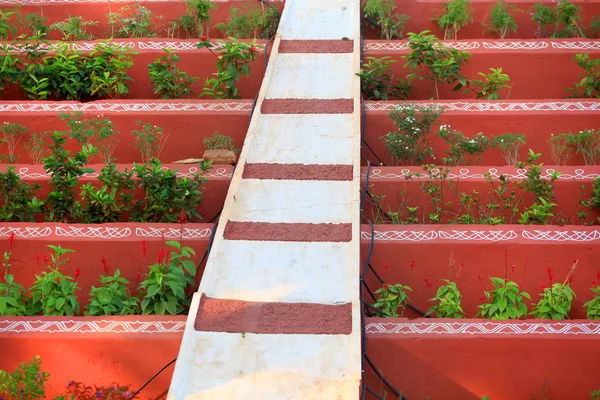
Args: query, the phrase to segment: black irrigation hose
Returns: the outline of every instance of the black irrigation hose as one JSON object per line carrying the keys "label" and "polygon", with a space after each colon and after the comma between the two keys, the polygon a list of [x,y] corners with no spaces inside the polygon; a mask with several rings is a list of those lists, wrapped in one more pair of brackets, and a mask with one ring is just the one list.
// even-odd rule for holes
{"label": "black irrigation hose", "polygon": [[[361,122],[362,120],[361,127],[361,143],[363,144],[368,148],[372,155],[376,158],[379,163],[378,165],[385,166],[385,164],[379,156],[375,152],[367,142],[365,138],[366,128],[366,108],[363,96],[361,94],[361,111],[362,115]],[[361,150],[361,156],[367,161],[369,161],[365,156]]]}
{"label": "black irrigation hose", "polygon": [[127,400],[132,400],[149,384],[159,375],[167,368],[171,365],[176,362],[177,358],[175,358],[167,364],[153,376],[138,390]]}
{"label": "black irrigation hose", "polygon": [[390,388],[399,399],[403,400],[407,400],[407,398],[401,394],[398,390],[393,387],[390,383],[377,369],[365,353],[365,358],[366,360],[373,370],[383,382],[384,383]]}

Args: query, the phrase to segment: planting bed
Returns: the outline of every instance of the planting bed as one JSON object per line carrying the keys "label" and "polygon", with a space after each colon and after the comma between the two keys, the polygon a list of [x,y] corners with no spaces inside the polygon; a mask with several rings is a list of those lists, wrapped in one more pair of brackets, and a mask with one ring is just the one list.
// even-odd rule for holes
{"label": "planting bed", "polygon": [[[490,73],[489,68],[502,68],[502,72],[510,76],[512,86],[511,90],[505,89],[500,91],[502,98],[515,99],[556,99],[565,98],[571,94],[564,89],[574,87],[574,82],[579,81],[582,71],[574,61],[574,56],[579,53],[589,53],[594,57],[600,55],[600,42],[588,39],[490,40],[460,40],[456,42],[444,42],[446,46],[455,48],[472,54],[468,64],[462,66],[461,73],[470,78],[475,78],[479,72]],[[403,67],[405,62],[402,57],[409,53],[408,42],[403,40],[391,41],[377,41],[364,42],[365,57],[390,57],[397,62],[391,66],[396,78],[405,77],[410,71]],[[414,81],[410,95],[411,100],[430,100],[434,94],[432,81]],[[473,98],[473,93],[453,92],[452,85],[440,85],[440,99],[466,99]]]}

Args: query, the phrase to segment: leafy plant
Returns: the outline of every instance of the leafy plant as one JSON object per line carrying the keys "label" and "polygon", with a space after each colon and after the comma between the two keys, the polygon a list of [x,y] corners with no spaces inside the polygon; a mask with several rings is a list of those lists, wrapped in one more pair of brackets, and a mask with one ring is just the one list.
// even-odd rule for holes
{"label": "leafy plant", "polygon": [[4,122],[4,124],[0,125],[0,133],[2,136],[2,141],[6,144],[8,149],[7,163],[15,163],[19,160],[15,154],[16,147],[21,140],[26,134],[29,130],[25,127],[19,124],[14,123]]}
{"label": "leafy plant", "polygon": [[542,178],[542,164],[537,165],[533,163],[542,155],[530,149],[527,162],[521,162],[517,163],[517,167],[525,170],[526,179],[519,182],[519,187],[532,194],[534,199],[533,203],[521,216],[519,223],[524,224],[537,223],[542,224],[546,224],[553,215],[552,210],[557,205],[551,201],[554,199],[554,187],[553,183],[558,179],[560,173],[554,170],[550,175],[549,179]]}
{"label": "leafy plant", "polygon": [[194,174],[189,177],[179,177],[177,170],[163,169],[159,159],[153,158],[149,163],[141,165],[134,164],[133,171],[139,180],[138,187],[144,191],[145,195],[137,201],[131,220],[138,222],[177,222],[181,216],[185,215],[186,220],[200,219],[197,208],[202,198],[201,186],[207,181],[205,174],[210,168],[210,163],[202,162],[200,166],[202,174]]}
{"label": "leafy plant", "polygon": [[168,134],[163,133],[163,129],[161,127],[148,123],[144,123],[140,121],[136,121],[136,125],[142,129],[140,130],[133,130],[131,133],[135,135],[134,144],[140,152],[142,162],[147,163],[154,157],[159,157],[168,138]]}
{"label": "leafy plant", "polygon": [[[401,317],[406,306],[410,300],[407,292],[413,290],[408,286],[397,283],[393,285],[385,284],[375,292],[378,296],[373,306],[380,310],[378,311],[384,318],[396,318]],[[401,312],[398,314],[398,309]]]}
{"label": "leafy plant", "polygon": [[227,37],[263,39],[271,38],[274,34],[279,21],[279,13],[274,7],[268,7],[263,9],[252,6],[242,11],[238,8],[230,8],[230,15],[225,23],[216,24],[215,27]]}
{"label": "leafy plant", "polygon": [[596,286],[595,288],[589,288],[594,294],[593,299],[588,301],[583,305],[585,310],[587,314],[587,318],[594,320],[600,319],[600,286]]}
{"label": "leafy plant", "polygon": [[519,153],[520,147],[526,143],[525,135],[521,134],[507,134],[509,133],[497,136],[494,139],[494,146],[500,149],[501,153],[507,164],[511,166],[515,166],[518,160]]}
{"label": "leafy plant", "polygon": [[409,17],[404,14],[397,15],[394,11],[396,7],[393,0],[363,0],[364,18],[380,29],[382,39],[389,40],[402,37],[404,28]]}
{"label": "leafy plant", "polygon": [[52,31],[59,31],[62,35],[62,40],[71,41],[89,40],[94,39],[94,35],[87,33],[86,28],[92,26],[97,26],[99,21],[86,21],[80,16],[73,16],[69,15],[68,19],[50,25],[49,30]]}
{"label": "leafy plant", "polygon": [[24,27],[30,31],[31,36],[37,37],[38,36],[44,36],[47,34],[48,28],[46,25],[47,17],[36,13],[31,13],[22,17],[21,23]]}
{"label": "leafy plant", "polygon": [[429,300],[435,303],[425,315],[430,315],[435,314],[439,318],[464,318],[465,313],[462,308],[461,303],[462,296],[455,282],[444,279],[445,285],[441,285],[438,289],[435,296]]}
{"label": "leafy plant", "polygon": [[579,54],[575,55],[575,60],[578,66],[582,68],[584,72],[579,81],[575,83],[575,88],[568,88],[567,90],[573,93],[571,97],[600,98],[600,58],[590,59],[590,53],[586,53],[584,54]]}
{"label": "leafy plant", "polygon": [[368,100],[388,100],[392,98],[405,100],[409,97],[410,86],[407,81],[400,79],[394,84],[394,78],[391,72],[390,64],[397,62],[396,60],[391,60],[389,56],[385,56],[380,58],[372,57],[366,57],[367,62],[362,67],[357,74],[361,79],[361,84],[362,92]]}
{"label": "leafy plant", "polygon": [[238,154],[239,150],[234,145],[232,138],[229,136],[221,135],[214,131],[212,137],[204,139],[203,143],[206,150],[230,150]]}
{"label": "leafy plant", "polygon": [[52,190],[48,195],[45,207],[48,221],[52,221],[67,222],[70,215],[76,215],[80,207],[80,203],[75,200],[75,189],[78,184],[78,178],[84,174],[93,172],[93,169],[85,167],[90,157],[95,154],[96,150],[92,145],[88,144],[83,146],[81,151],[72,156],[70,152],[65,149],[66,135],[61,132],[55,131],[52,135],[53,144],[50,146],[51,154],[43,160],[46,172],[51,174],[50,185]]}
{"label": "leafy plant", "polygon": [[542,293],[540,294],[541,298],[539,302],[533,305],[533,308],[530,314],[539,319],[550,319],[557,320],[568,319],[573,299],[576,297],[574,292],[571,288],[569,284],[563,283],[554,283],[551,287],[543,289]]}
{"label": "leafy plant", "polygon": [[13,23],[13,19],[16,13],[15,11],[8,9],[0,10],[0,41],[4,41],[8,40],[10,35],[15,36],[17,32],[17,26]]}
{"label": "leafy plant", "polygon": [[501,40],[507,38],[511,32],[516,32],[517,26],[513,13],[515,11],[520,11],[514,5],[506,3],[506,0],[498,0],[491,9],[487,23],[483,23],[485,28],[484,32],[488,32],[499,36]]}
{"label": "leafy plant", "polygon": [[444,30],[444,40],[452,40],[450,39],[458,40],[458,34],[459,30],[473,21],[473,15],[474,11],[470,0],[451,0],[448,2],[443,4],[443,15],[438,18],[432,18],[432,21],[437,22],[441,30]]}
{"label": "leafy plant", "polygon": [[75,251],[58,246],[49,245],[47,246],[52,249],[51,258],[51,264],[47,266],[47,271],[42,271],[40,275],[35,274],[35,281],[30,289],[31,295],[31,314],[36,315],[40,313],[44,315],[71,316],[80,314],[80,308],[75,291],[80,290],[79,286],[73,277],[65,275],[60,271],[60,267],[70,260],[61,258],[64,255]]}
{"label": "leafy plant", "polygon": [[127,286],[130,281],[120,276],[120,270],[117,269],[112,276],[106,276],[104,275],[100,277],[100,287],[96,287],[92,286],[90,294],[90,302],[84,315],[94,316],[111,315],[134,315],[140,312],[139,300],[135,297],[130,295]]}
{"label": "leafy plant", "polygon": [[198,79],[195,77],[188,77],[187,73],[179,70],[176,65],[181,59],[170,48],[165,48],[166,55],[158,59],[154,62],[148,65],[150,78],[151,83],[154,89],[154,93],[165,99],[174,99],[183,97],[192,93],[190,87]]}
{"label": "leafy plant", "polygon": [[236,39],[231,37],[228,42],[222,41],[218,41],[218,47],[213,50],[215,46],[208,41],[202,41],[197,44],[198,48],[206,47],[217,59],[216,65],[217,71],[212,78],[208,78],[205,82],[204,88],[201,96],[207,96],[220,99],[236,99],[240,98],[240,92],[236,85],[238,80],[244,75],[250,76],[250,64],[254,59],[262,46],[257,45],[255,41],[250,43],[240,42]]}
{"label": "leafy plant", "polygon": [[579,24],[582,19],[581,12],[581,8],[568,0],[560,0],[554,8],[543,3],[535,3],[530,12],[533,22],[537,23],[538,27],[535,33],[536,37],[551,37],[556,38],[560,37],[564,38],[573,37],[584,37],[585,34]]}
{"label": "leafy plant", "polygon": [[442,125],[436,135],[446,141],[450,148],[446,153],[448,157],[442,159],[446,165],[466,165],[467,156],[473,157],[477,158],[476,162],[480,159],[480,155],[491,147],[493,146],[493,141],[481,133],[479,133],[471,138],[467,138],[459,131],[451,129],[449,125]]}
{"label": "leafy plant", "polygon": [[[200,37],[206,33],[204,33],[205,27],[211,22],[210,13],[211,11],[216,8],[216,4],[209,0],[186,0],[186,14],[182,18],[180,22],[186,33],[188,38],[193,37]],[[208,26],[207,30],[206,34],[208,34]]]}
{"label": "leafy plant", "polygon": [[[116,13],[108,13],[108,24],[110,27],[110,33],[111,37],[124,38],[137,38],[154,37],[157,35],[155,31],[156,27],[153,22],[153,15],[151,10],[140,4],[136,4],[124,6]],[[160,19],[161,17],[156,18]]]}
{"label": "leafy plant", "polygon": [[[410,53],[402,58],[407,59],[405,66],[413,72],[406,77],[411,80],[416,78],[430,80],[434,82],[434,98],[439,100],[439,92],[438,85],[441,83],[454,84],[458,83],[457,88],[459,89],[467,85],[466,77],[459,73],[464,62],[468,62],[470,55],[469,53],[459,51],[453,48],[445,48],[439,39],[438,39],[428,31],[424,31],[418,34],[412,33],[408,33],[409,41]],[[418,70],[418,74],[414,72]]]}
{"label": "leafy plant", "polygon": [[49,374],[41,371],[41,359],[38,354],[29,362],[24,362],[17,366],[14,372],[10,373],[0,369],[0,397],[9,400],[38,400],[46,399],[45,392],[45,383],[47,382]]}
{"label": "leafy plant", "polygon": [[540,198],[534,203],[526,210],[521,214],[521,218],[517,221],[521,224],[547,224],[550,218],[554,216],[553,211],[554,207],[557,205],[544,198]]}
{"label": "leafy plant", "polygon": [[577,134],[567,134],[566,137],[567,143],[575,149],[576,153],[581,154],[583,157],[585,165],[597,165],[600,161],[600,129],[596,130],[592,129],[580,130]]}
{"label": "leafy plant", "polygon": [[89,93],[90,96],[117,98],[129,92],[129,87],[126,82],[132,80],[127,71],[134,65],[132,56],[138,53],[126,47],[121,47],[115,44],[108,42],[104,42],[95,46],[91,53],[89,54],[90,62],[86,64],[86,73],[90,80]]}
{"label": "leafy plant", "polygon": [[539,38],[544,37],[550,37],[555,35],[554,31],[557,21],[557,16],[555,10],[551,7],[542,3],[538,2],[533,5],[530,11],[530,15],[534,23],[537,23],[537,28],[535,34],[535,36]]}
{"label": "leafy plant", "polygon": [[24,73],[22,66],[21,58],[13,53],[11,45],[5,43],[0,45],[0,93],[2,93],[8,85],[18,84]]}
{"label": "leafy plant", "polygon": [[502,73],[502,68],[490,68],[491,73],[487,74],[481,72],[477,74],[484,79],[473,79],[467,82],[465,88],[471,91],[476,95],[476,99],[497,100],[501,99],[499,91],[506,88],[511,89],[510,78],[507,74]]}
{"label": "leafy plant", "polygon": [[571,147],[569,144],[569,134],[562,133],[558,135],[551,134],[551,136],[547,142],[550,148],[552,158],[555,165],[565,165],[572,156],[571,151]]}
{"label": "leafy plant", "polygon": [[[3,270],[2,280],[0,280],[0,316],[13,316],[26,315],[26,292],[23,286],[14,281],[14,276],[10,274],[11,260],[11,252],[4,252],[4,261],[2,265],[4,272]],[[2,384],[0,383],[0,394],[2,391]],[[2,381],[1,374],[0,376],[0,381]]]}
{"label": "leafy plant", "polygon": [[166,314],[175,315],[183,312],[189,304],[189,300],[185,294],[185,288],[194,284],[194,280],[196,273],[196,266],[191,259],[196,255],[192,248],[182,246],[181,243],[174,241],[167,241],[166,245],[173,248],[169,255],[165,254],[159,254],[159,258],[156,263],[149,267],[149,271],[145,280],[141,282],[140,287],[144,294],[141,303],[142,314],[153,314],[162,315]]}
{"label": "leafy plant", "polygon": [[76,141],[82,148],[87,145],[93,144],[97,150],[103,163],[109,164],[113,161],[112,157],[118,141],[116,137],[119,133],[114,130],[114,124],[109,119],[99,115],[84,119],[82,111],[73,113],[63,113],[59,114],[59,118],[65,121],[69,129],[69,136]]}
{"label": "leafy plant", "polygon": [[423,161],[427,156],[433,156],[433,150],[429,143],[429,135],[432,127],[438,120],[444,109],[438,106],[423,106],[411,104],[405,105],[401,104],[396,109],[389,112],[388,115],[392,120],[397,130],[389,133],[382,137],[385,141],[385,145],[388,152],[391,157],[396,164],[409,165],[417,165]]}
{"label": "leafy plant", "polygon": [[40,164],[46,152],[47,147],[46,144],[47,132],[41,133],[35,133],[31,134],[30,138],[24,145],[25,150],[32,160],[32,164]]}
{"label": "leafy plant", "polygon": [[489,278],[495,288],[490,291],[484,291],[484,295],[488,302],[478,306],[479,311],[477,315],[483,318],[497,320],[518,319],[527,315],[527,307],[524,301],[525,298],[530,300],[531,298],[528,293],[520,290],[518,284],[512,281],[508,281],[498,277]]}
{"label": "leafy plant", "polygon": [[0,220],[4,222],[34,222],[37,214],[41,213],[44,202],[39,200],[34,196],[34,192],[42,187],[38,184],[32,184],[21,181],[19,175],[15,174],[15,167],[8,167],[7,172],[0,172],[0,197],[1,201],[0,214]]}

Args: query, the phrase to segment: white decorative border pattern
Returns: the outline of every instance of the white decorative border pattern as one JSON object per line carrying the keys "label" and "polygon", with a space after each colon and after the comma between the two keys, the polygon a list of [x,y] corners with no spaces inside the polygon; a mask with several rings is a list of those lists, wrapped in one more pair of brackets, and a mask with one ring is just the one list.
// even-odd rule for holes
{"label": "white decorative border pattern", "polygon": [[[511,180],[522,180],[527,179],[526,169],[515,169],[515,173],[500,173],[497,168],[489,168],[486,172],[480,173],[471,173],[468,168],[461,168],[457,170],[450,169],[447,175],[447,179],[484,179],[488,176],[491,178],[497,179],[501,176]],[[375,168],[370,171],[370,179],[426,179],[430,178],[430,174],[425,173],[418,169],[414,170],[407,168],[400,169],[400,173],[383,173],[382,169]],[[592,180],[600,176],[600,173],[586,173],[584,169],[578,168],[571,173],[560,173],[557,180]],[[556,170],[552,168],[543,168],[542,179],[549,180]],[[439,173],[440,169],[432,169],[434,176]],[[367,178],[363,174],[362,179]]]}
{"label": "white decorative border pattern", "polygon": [[103,240],[120,239],[133,237],[144,238],[187,239],[201,239],[210,237],[213,228],[186,228],[184,224],[181,228],[170,228],[152,226],[144,223],[143,227],[135,227],[135,232],[133,232],[131,227],[109,227],[99,226],[71,225],[51,227],[49,226],[39,226],[11,227],[4,226],[0,227],[0,237],[9,237],[12,233],[17,238],[32,239],[49,237],[53,235],[66,238],[102,239]]}
{"label": "white decorative border pattern", "polygon": [[[531,112],[535,111],[540,112],[569,111],[600,111],[600,101],[548,102],[541,101],[539,102],[463,102],[458,101],[454,102],[432,102],[429,104],[441,106],[447,111],[476,112]],[[388,111],[395,110],[400,108],[397,102],[381,102],[372,101],[364,103],[367,111]],[[401,104],[413,104],[410,102],[404,102]],[[413,103],[416,104],[423,104],[426,102]]]}
{"label": "white decorative border pattern", "polygon": [[[16,172],[19,177],[25,179],[50,179],[50,173],[29,172],[29,168],[25,167],[20,167]],[[224,178],[231,178],[233,172],[224,167],[211,170],[204,176],[209,179]],[[192,177],[201,174],[200,168],[196,167],[188,167],[187,172],[177,167],[177,177]],[[94,172],[81,175],[86,178],[95,178],[99,176],[99,172]],[[168,168],[163,167],[163,170],[167,170]]]}
{"label": "white decorative border pattern", "polygon": [[[190,51],[199,50],[196,45],[199,42],[195,41],[167,40],[158,41],[144,41],[110,42],[110,45],[122,48],[127,48],[140,51],[149,50],[154,50],[159,51],[168,48],[175,51]],[[105,42],[98,42],[94,41],[86,42],[82,41],[80,42],[54,42],[46,44],[41,44],[40,47],[49,50],[57,50],[66,43],[70,49],[86,52],[94,50],[97,47],[107,46]],[[217,39],[211,43],[213,48],[218,49],[224,45],[220,41],[226,39]],[[22,47],[18,44],[16,45],[8,45],[6,48],[13,52],[19,52]],[[257,46],[258,52],[264,52],[264,46]]]}
{"label": "white decorative border pattern", "polygon": [[[468,51],[483,48],[487,50],[512,51],[517,50],[533,51],[544,50],[550,48],[560,50],[600,50],[600,42],[596,41],[573,41],[551,40],[523,40],[519,41],[499,41],[495,42],[479,41],[475,41],[443,42],[443,46],[447,48],[454,48],[461,51]],[[374,42],[365,42],[364,49],[367,51],[409,51],[409,41],[400,41]]]}
{"label": "white decorative border pattern", "polygon": [[378,323],[371,323],[366,326],[366,333],[371,334],[399,334],[410,335],[417,334],[450,335],[462,334],[475,335],[600,335],[600,322],[577,323],[563,322],[550,322],[552,323],[536,322],[427,322],[411,323],[382,322]]}
{"label": "white decorative border pattern", "polygon": [[178,102],[118,103],[114,102],[108,103],[97,102],[85,103],[66,103],[62,102],[48,103],[0,103],[0,113],[5,112],[24,112],[28,113],[33,112],[102,112],[147,112],[151,113],[174,112],[196,112],[203,111],[222,112],[251,111],[253,103],[252,101],[233,101],[229,102]]}
{"label": "white decorative border pattern", "polygon": [[[588,242],[600,240],[600,231],[596,230],[585,231],[565,230],[550,230],[546,231],[540,230],[532,230],[524,229],[519,232],[512,230],[446,230],[433,229],[424,231],[404,230],[375,231],[375,235],[374,240],[383,241],[400,241],[419,242],[435,240],[480,241],[490,241],[494,242],[501,241],[517,240],[521,238],[528,240],[537,241],[576,242]],[[370,231],[361,231],[361,239],[370,241],[372,236]]]}
{"label": "white decorative border pattern", "polygon": [[[0,0],[0,5],[8,4],[11,5],[23,5],[24,3],[28,5],[33,4],[52,4],[75,3],[105,3],[107,0],[26,0],[28,1],[20,0]],[[150,2],[148,3],[163,2],[172,2],[172,0],[134,0],[136,1],[128,0],[111,0],[111,2],[118,3],[133,2],[137,3]],[[233,3],[236,1],[228,0],[212,0],[213,2],[226,3],[230,2]],[[283,3],[285,0],[264,0],[272,3]]]}
{"label": "white decorative border pattern", "polygon": [[69,320],[71,321],[62,321],[36,320],[30,321],[0,320],[0,333],[125,333],[142,333],[146,334],[183,333],[185,326],[185,321],[123,321],[119,320],[81,321]]}

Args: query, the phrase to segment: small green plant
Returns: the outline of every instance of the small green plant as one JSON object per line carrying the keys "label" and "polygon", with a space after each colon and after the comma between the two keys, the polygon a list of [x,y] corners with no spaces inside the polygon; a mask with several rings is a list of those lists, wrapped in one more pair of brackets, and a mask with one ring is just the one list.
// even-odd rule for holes
{"label": "small green plant", "polygon": [[[539,302],[534,304],[530,314],[539,319],[551,319],[556,320],[569,319],[569,314],[573,300],[576,296],[570,285],[571,278],[578,263],[576,259],[567,276],[563,283],[555,283],[548,287],[543,288]],[[551,269],[547,267],[547,271],[550,278],[552,277]]]}
{"label": "small green plant", "polygon": [[41,133],[35,133],[31,134],[30,138],[24,145],[25,150],[31,159],[33,164],[41,164],[42,160],[46,154],[47,146],[46,141],[48,134],[45,132]]}
{"label": "small green plant", "polygon": [[[594,294],[593,299],[586,302],[583,306],[586,311],[588,319],[596,320],[600,319],[600,285],[590,289]],[[599,395],[600,397],[600,390]]]}
{"label": "small green plant", "polygon": [[539,2],[536,2],[530,11],[530,15],[532,18],[533,22],[537,24],[536,30],[534,34],[538,38],[554,36],[555,32],[554,30],[557,22],[557,16],[554,8]]}
{"label": "small green plant", "polygon": [[0,41],[7,41],[12,34],[13,39],[17,32],[17,26],[13,22],[13,18],[18,14],[14,11],[9,9],[0,10]]}
{"label": "small green plant", "polygon": [[46,25],[47,17],[36,13],[30,13],[22,17],[20,22],[24,27],[30,31],[30,36],[39,37],[47,35],[48,28]]}
{"label": "small green plant", "polygon": [[594,16],[591,21],[590,24],[590,33],[589,37],[592,38],[599,38],[600,36],[600,14]]}
{"label": "small green plant", "polygon": [[444,40],[458,40],[458,31],[473,21],[473,15],[474,11],[470,0],[451,0],[448,2],[443,4],[443,16],[436,18],[432,18],[432,20],[438,23],[440,29],[444,31]]}
{"label": "small green plant", "polygon": [[174,249],[168,254],[163,250],[159,255],[156,263],[150,266],[145,280],[141,282],[140,288],[143,292],[143,298],[141,302],[142,314],[175,315],[184,312],[189,303],[189,299],[185,296],[185,288],[193,285],[195,276],[197,271],[196,266],[192,259],[195,255],[194,249],[182,246],[178,241],[169,241],[165,244]]}
{"label": "small green plant", "polygon": [[467,165],[467,156],[476,158],[475,164],[479,161],[481,154],[488,150],[492,146],[494,142],[486,136],[481,133],[479,133],[471,138],[467,138],[459,131],[451,129],[450,125],[442,125],[436,135],[446,141],[450,148],[446,153],[448,157],[442,158],[445,164],[454,166],[459,165]]}
{"label": "small green plant", "polygon": [[86,21],[80,16],[73,16],[69,15],[68,19],[50,25],[49,30],[52,31],[59,31],[62,35],[62,40],[69,41],[78,41],[94,39],[94,35],[87,33],[86,27],[97,26],[99,21]]}
{"label": "small green plant", "polygon": [[518,284],[512,281],[503,279],[498,277],[489,278],[495,288],[490,291],[484,291],[484,296],[488,301],[478,306],[479,311],[477,315],[483,318],[496,320],[517,319],[527,316],[527,307],[523,299],[531,299],[530,295],[526,292],[520,290]]}
{"label": "small green plant", "polygon": [[366,19],[381,30],[381,38],[387,40],[397,39],[402,37],[404,28],[409,17],[404,14],[400,14],[393,13],[396,7],[393,0],[363,0],[363,7],[365,20]]}
{"label": "small green plant", "polygon": [[[484,79],[473,79],[467,82],[465,88],[475,94],[476,99],[495,100],[501,99],[499,91],[503,89],[511,89],[510,78],[507,74],[502,73],[502,68],[490,68],[491,73],[487,74],[481,72],[477,74]],[[460,87],[458,85],[456,89],[457,91]]]}
{"label": "small green plant", "polygon": [[1,201],[0,214],[0,221],[7,222],[34,222],[37,214],[41,213],[44,202],[37,199],[33,193],[42,187],[38,184],[32,184],[21,181],[20,177],[15,172],[15,167],[8,167],[7,172],[0,172],[0,197]]}
{"label": "small green plant", "polygon": [[14,372],[11,373],[0,369],[0,398],[11,400],[39,400],[46,399],[45,390],[45,383],[47,382],[49,374],[45,372],[41,371],[41,357],[37,355],[29,362],[24,362],[17,366]]}
{"label": "small green plant", "polygon": [[397,62],[396,60],[391,60],[389,56],[385,56],[380,58],[372,57],[366,57],[366,62],[357,74],[361,79],[361,84],[362,92],[367,100],[378,100],[401,99],[405,100],[409,97],[410,86],[407,81],[400,79],[394,84],[394,77],[391,71],[391,64]]}
{"label": "small green plant", "polygon": [[589,400],[600,400],[600,389],[598,390],[597,390],[590,392],[591,399]]}
{"label": "small green plant", "polygon": [[429,300],[435,303],[429,310],[426,315],[431,315],[435,314],[437,318],[464,318],[465,313],[462,308],[461,303],[462,296],[455,282],[445,279],[441,281],[445,283],[439,287],[434,297]]}
{"label": "small green plant", "polygon": [[532,205],[521,214],[521,218],[518,222],[522,224],[529,224],[534,223],[543,224],[547,224],[553,215],[553,210],[556,204],[552,202],[554,199],[554,183],[558,178],[561,173],[554,171],[550,174],[549,179],[545,179],[542,175],[542,164],[533,164],[542,155],[530,149],[529,152],[527,162],[518,162],[517,167],[525,170],[525,179],[519,182],[519,187],[525,191],[532,194],[534,200]]}
{"label": "small green plant", "polygon": [[517,221],[521,224],[534,224],[538,225],[540,224],[544,225],[549,223],[550,218],[554,217],[553,211],[557,204],[549,201],[544,198],[540,198],[521,214],[521,218]]}
{"label": "small green plant", "polygon": [[240,92],[238,87],[236,86],[239,79],[244,75],[249,76],[251,71],[250,64],[255,58],[262,46],[258,45],[255,41],[251,42],[240,42],[236,39],[232,37],[227,42],[219,40],[217,49],[213,44],[206,40],[198,43],[198,48],[202,48],[206,47],[217,59],[216,65],[217,71],[212,78],[206,79],[203,91],[200,96],[207,96],[220,99],[236,99],[240,98]]}
{"label": "small green plant", "polygon": [[432,126],[437,122],[444,110],[441,106],[423,106],[411,104],[407,105],[400,104],[396,109],[389,112],[388,115],[392,120],[397,130],[389,133],[382,137],[385,141],[385,145],[388,152],[395,163],[401,165],[419,165],[426,157],[433,156],[433,150],[429,143],[429,136]]}
{"label": "small green plant", "polygon": [[569,143],[569,134],[562,133],[557,135],[551,134],[551,136],[547,142],[550,149],[552,159],[555,165],[565,165],[569,160],[572,156],[572,149]]}
{"label": "small green plant", "polygon": [[0,94],[4,91],[7,86],[17,84],[21,81],[26,71],[23,70],[22,62],[20,57],[12,51],[12,45],[5,43],[0,45]]}
{"label": "small green plant", "polygon": [[127,286],[130,281],[120,276],[120,270],[117,269],[112,276],[101,275],[100,280],[100,286],[96,287],[92,286],[90,294],[90,302],[84,315],[92,316],[113,315],[132,315],[139,314],[140,310],[139,301],[136,297],[130,295]]}
{"label": "small green plant", "polygon": [[600,98],[600,58],[591,59],[589,53],[579,54],[575,55],[575,60],[578,66],[582,68],[584,72],[577,83],[575,81],[575,88],[569,88],[566,90],[572,92],[572,97]]}
{"label": "small green plant", "polygon": [[266,39],[271,38],[274,34],[279,21],[279,15],[276,9],[271,7],[261,8],[252,6],[242,10],[235,8],[230,8],[230,15],[225,23],[216,24],[215,27],[227,37],[243,38]]}
{"label": "small green plant", "polygon": [[30,131],[25,127],[19,124],[14,123],[4,122],[4,124],[0,125],[0,133],[2,140],[7,146],[8,150],[7,161],[9,163],[16,163],[18,159],[15,153],[16,148],[19,143],[25,135]]}
{"label": "small green plant", "polygon": [[158,59],[154,62],[148,65],[150,80],[154,90],[154,94],[158,95],[164,99],[174,99],[184,97],[192,93],[190,86],[199,78],[193,77],[188,77],[187,73],[179,70],[176,64],[182,59],[169,48],[165,48],[166,55]]}
{"label": "small green plant", "polygon": [[201,174],[193,174],[189,177],[178,177],[178,170],[163,169],[159,159],[153,158],[149,163],[142,165],[134,165],[133,171],[139,180],[138,186],[145,194],[135,205],[131,220],[138,222],[166,222],[173,223],[177,222],[183,217],[187,221],[202,219],[197,210],[202,198],[201,188],[207,180],[205,175],[210,168],[210,163],[206,162],[200,163]]}
{"label": "small green plant", "polygon": [[[153,14],[151,10],[140,4],[134,4],[122,7],[117,13],[108,13],[108,24],[110,28],[110,33],[111,37],[122,38],[138,38],[153,37],[157,36],[156,27],[153,21]],[[155,19],[159,20],[163,18],[160,16]]]}
{"label": "small green plant", "polygon": [[65,121],[69,130],[69,136],[76,141],[82,148],[90,144],[94,145],[103,163],[111,163],[113,154],[117,144],[117,138],[118,132],[114,130],[114,124],[109,119],[99,115],[89,118],[84,118],[83,112],[77,112],[73,113],[63,113],[59,114],[59,118]]}
{"label": "small green plant", "polygon": [[121,47],[115,44],[108,42],[102,42],[94,47],[92,51],[89,55],[90,61],[86,65],[86,73],[90,80],[89,91],[89,96],[119,98],[130,91],[127,82],[133,79],[126,72],[134,65],[132,56],[138,53],[126,47]]}
{"label": "small green plant", "polygon": [[186,33],[187,38],[195,37],[198,38],[205,34],[205,26],[208,35],[209,24],[211,20],[210,13],[216,7],[215,3],[210,0],[186,0],[186,14],[179,19],[179,23]]}
{"label": "small green plant", "polygon": [[518,161],[519,153],[520,148],[526,143],[525,135],[521,134],[507,134],[509,133],[497,136],[493,139],[494,141],[494,147],[499,148],[501,152],[503,157],[508,165],[515,166]]}
{"label": "small green plant", "polygon": [[566,138],[569,145],[572,146],[577,154],[581,154],[584,160],[584,165],[597,165],[600,161],[600,129],[596,130],[592,129],[580,130],[577,134],[567,134]]}
{"label": "small green plant", "polygon": [[594,180],[592,188],[592,192],[591,197],[589,201],[585,201],[583,205],[587,207],[589,207],[595,210],[596,210],[600,209],[600,177],[595,177]]}
{"label": "small green plant", "polygon": [[60,267],[67,263],[69,259],[63,259],[64,255],[75,251],[63,248],[59,246],[47,245],[52,251],[51,256],[51,263],[47,267],[47,271],[42,271],[40,275],[35,274],[35,281],[30,289],[31,295],[31,302],[30,306],[32,315],[36,315],[40,314],[44,315],[67,316],[80,315],[80,306],[75,292],[80,289],[77,283],[73,277],[65,275],[60,271]]}
{"label": "small green plant", "polygon": [[428,31],[424,31],[418,34],[412,33],[408,33],[409,41],[410,53],[402,58],[407,59],[404,66],[409,68],[412,72],[407,77],[409,80],[416,79],[433,81],[434,87],[434,98],[439,100],[439,83],[456,84],[454,89],[457,90],[467,85],[467,78],[460,73],[463,63],[467,62],[471,54],[459,51],[453,48],[447,48],[433,35]]}
{"label": "small green plant", "polygon": [[[26,315],[26,292],[23,286],[14,281],[14,276],[10,273],[11,261],[11,252],[4,252],[4,261],[2,265],[2,280],[0,280],[0,316],[15,316]],[[2,391],[2,387],[0,383],[0,394]]]}
{"label": "small green plant", "polygon": [[385,284],[375,292],[378,296],[375,303],[374,302],[373,307],[378,309],[378,313],[385,318],[395,318],[402,317],[404,310],[410,299],[407,293],[413,290],[408,286],[397,283],[393,285]]}
{"label": "small green plant", "polygon": [[582,19],[581,12],[581,8],[568,0],[560,0],[554,8],[543,3],[535,3],[530,12],[533,21],[538,25],[535,34],[536,37],[567,38],[572,37],[585,37],[585,33],[579,25]]}
{"label": "small green plant", "polygon": [[498,0],[491,9],[487,23],[484,23],[484,33],[487,32],[499,36],[500,39],[504,39],[509,37],[510,32],[516,32],[517,26],[513,13],[515,11],[520,11],[514,5],[506,3],[506,0]]}
{"label": "small green plant", "polygon": [[168,133],[164,133],[161,127],[148,123],[144,123],[140,121],[136,121],[136,125],[142,129],[140,130],[133,130],[132,133],[135,137],[134,144],[140,152],[141,158],[143,163],[147,163],[154,157],[159,157],[168,138]]}
{"label": "small green plant", "polygon": [[204,144],[205,150],[230,150],[234,152],[234,153],[238,153],[240,151],[234,145],[232,138],[229,136],[221,135],[216,132],[214,132],[212,136],[213,137],[205,138],[203,142]]}

